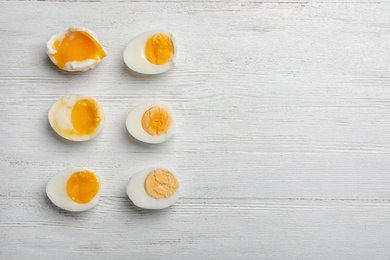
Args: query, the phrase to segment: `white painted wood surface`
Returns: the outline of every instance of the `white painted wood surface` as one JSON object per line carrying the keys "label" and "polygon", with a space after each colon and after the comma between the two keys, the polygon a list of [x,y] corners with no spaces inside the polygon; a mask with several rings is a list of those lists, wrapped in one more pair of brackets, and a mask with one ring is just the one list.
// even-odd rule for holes
{"label": "white painted wood surface", "polygon": [[[8,1],[0,0],[0,116],[1,120],[0,151],[0,259],[390,259],[390,1],[184,1]],[[97,98],[104,107],[107,119],[105,129],[95,140],[82,143],[67,142],[56,135],[47,123],[47,112],[55,100],[69,93],[86,94]],[[109,54],[97,68],[85,73],[67,74],[55,68],[45,54],[45,44],[51,35],[71,25],[85,26],[96,32]],[[152,77],[136,77],[127,71],[121,57],[125,45],[134,35],[159,27],[169,28],[175,33],[179,47],[177,66],[166,74]],[[45,195],[45,184],[58,171],[77,165],[90,167],[100,174],[103,185],[101,201],[96,208],[84,213],[68,213],[52,205]],[[163,166],[174,170],[181,180],[181,200],[171,208],[161,211],[146,211],[135,208],[125,195],[125,185],[132,174],[151,165]],[[162,145],[141,145],[130,138],[124,124],[127,112],[137,104],[153,99],[159,99],[173,103],[179,129],[174,138]]]}

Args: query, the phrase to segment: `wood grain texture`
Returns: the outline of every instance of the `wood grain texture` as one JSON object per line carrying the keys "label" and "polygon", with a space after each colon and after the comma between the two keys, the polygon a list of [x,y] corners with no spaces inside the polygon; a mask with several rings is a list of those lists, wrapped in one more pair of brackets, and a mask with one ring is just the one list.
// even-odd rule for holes
{"label": "wood grain texture", "polygon": [[[389,259],[390,253],[390,2],[386,1],[162,1],[0,1],[0,116],[1,120],[0,151],[0,259],[311,259]],[[105,129],[96,139],[83,143],[68,142],[57,136],[47,123],[47,111],[56,100],[69,93],[85,94],[96,97],[103,106],[107,119]],[[86,26],[96,32],[109,54],[98,67],[85,73],[67,74],[55,68],[45,54],[45,42],[54,34],[72,25]],[[131,75],[121,58],[126,43],[139,33],[162,26],[175,32],[179,48],[176,66],[166,74],[149,77]],[[89,166],[101,175],[102,197],[97,207],[81,214],[69,213],[54,206],[45,196],[46,182],[57,172],[71,166]],[[135,208],[125,195],[125,186],[132,173],[154,165],[170,168],[178,175],[182,187],[180,201],[168,210],[146,211]],[[171,102],[179,127],[173,139],[161,145],[146,145],[133,141],[125,127],[125,116],[135,105],[153,99]]]}

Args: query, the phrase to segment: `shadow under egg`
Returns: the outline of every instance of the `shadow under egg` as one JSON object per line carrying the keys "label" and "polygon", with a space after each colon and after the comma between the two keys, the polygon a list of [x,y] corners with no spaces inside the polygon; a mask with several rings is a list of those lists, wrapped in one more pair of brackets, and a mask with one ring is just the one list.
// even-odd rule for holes
{"label": "shadow under egg", "polygon": [[44,63],[47,68],[53,70],[51,71],[55,71],[58,75],[66,76],[67,75],[75,74],[64,70],[61,70],[58,66],[53,63],[47,54],[45,56]]}
{"label": "shadow under egg", "polygon": [[131,69],[123,62],[122,67],[122,69],[123,73],[135,78],[149,78],[151,75],[144,74],[136,72]]}
{"label": "shadow under egg", "polygon": [[163,72],[164,73],[152,74],[143,74],[135,71],[131,69],[123,62],[122,69],[123,73],[135,78],[142,79],[154,79],[158,80],[165,74],[169,73],[169,71]]}
{"label": "shadow under egg", "polygon": [[76,143],[76,144],[81,142],[77,142],[66,139],[62,137],[57,133],[54,130],[51,126],[49,121],[47,121],[47,131],[52,139],[54,139],[61,143],[68,145],[70,145]]}
{"label": "shadow under egg", "polygon": [[166,142],[154,144],[152,143],[146,143],[139,140],[132,136],[128,131],[126,126],[125,125],[122,129],[123,136],[128,142],[130,144],[136,147],[135,149],[140,150],[137,152],[143,152],[141,153],[148,152],[152,152],[165,151],[169,144],[166,144],[170,141],[168,139]]}
{"label": "shadow under egg", "polygon": [[162,214],[168,214],[169,210],[170,212],[169,208],[161,209],[147,209],[141,208],[135,205],[129,198],[125,191],[125,201],[126,201],[124,206],[130,210],[132,212],[144,217],[156,218],[160,218]]}
{"label": "shadow under egg", "polygon": [[123,133],[123,136],[127,139],[129,143],[135,144],[138,148],[150,148],[155,146],[155,144],[151,144],[143,142],[137,139],[130,134],[126,126],[125,125],[122,129]]}
{"label": "shadow under egg", "polygon": [[44,200],[45,205],[47,205],[47,207],[51,208],[51,210],[56,212],[65,211],[55,205],[48,197],[46,194],[46,191],[43,196],[45,197],[43,198]]}

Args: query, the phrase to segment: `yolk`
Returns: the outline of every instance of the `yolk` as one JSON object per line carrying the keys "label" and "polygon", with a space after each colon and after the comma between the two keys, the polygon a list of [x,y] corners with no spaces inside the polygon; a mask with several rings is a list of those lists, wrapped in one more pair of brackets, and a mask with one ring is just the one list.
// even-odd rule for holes
{"label": "yolk", "polygon": [[94,173],[89,171],[80,171],[71,175],[67,183],[66,188],[68,196],[76,203],[84,204],[90,202],[96,195],[99,191],[100,185],[99,181]]}
{"label": "yolk", "polygon": [[142,119],[142,126],[144,130],[148,133],[153,136],[157,136],[167,132],[172,122],[172,118],[170,114],[164,109],[160,107],[152,107],[143,114]]}
{"label": "yolk", "polygon": [[53,56],[56,61],[57,66],[62,69],[64,69],[66,63],[74,61],[79,62],[87,60],[92,59],[100,61],[106,54],[100,44],[86,32],[82,32],[71,32],[67,33],[61,41],[55,41],[54,46],[57,52]]}
{"label": "yolk", "polygon": [[145,53],[147,60],[153,64],[158,65],[162,65],[170,61],[171,60],[174,53],[174,48],[173,43],[169,36],[165,35],[167,34],[156,34],[149,38],[145,46]]}
{"label": "yolk", "polygon": [[90,134],[94,133],[97,129],[101,121],[101,118],[99,112],[98,104],[92,99],[82,99],[77,101],[74,106],[71,113],[71,119],[74,129],[81,135],[86,134]]}
{"label": "yolk", "polygon": [[175,177],[168,171],[161,169],[157,169],[150,173],[145,180],[144,187],[145,187],[145,191],[151,196],[157,199],[161,199],[170,197],[170,196],[176,192],[179,187],[179,184]]}

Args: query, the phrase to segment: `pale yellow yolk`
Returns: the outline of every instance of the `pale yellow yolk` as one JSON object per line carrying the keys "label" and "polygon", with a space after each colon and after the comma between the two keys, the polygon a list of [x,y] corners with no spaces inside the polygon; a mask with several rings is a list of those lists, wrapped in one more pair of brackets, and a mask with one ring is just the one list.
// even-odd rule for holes
{"label": "pale yellow yolk", "polygon": [[168,62],[172,59],[174,52],[174,48],[173,43],[169,36],[165,34],[159,33],[161,34],[156,34],[149,38],[145,46],[145,55],[148,61],[156,65],[162,65]]}
{"label": "pale yellow yolk", "polygon": [[76,102],[72,110],[71,115],[71,120],[74,128],[80,135],[89,134],[93,134],[97,129],[101,121],[101,117],[100,117],[98,104],[92,99],[83,99]]}
{"label": "pale yellow yolk", "polygon": [[163,134],[167,132],[172,122],[172,118],[168,111],[160,107],[152,107],[145,112],[142,117],[142,126],[145,131],[149,134],[153,136],[157,136]]}
{"label": "pale yellow yolk", "polygon": [[145,180],[144,187],[145,187],[145,191],[151,196],[157,199],[161,199],[170,197],[170,196],[176,192],[179,187],[179,184],[175,177],[168,171],[161,169],[157,169],[150,173]]}
{"label": "pale yellow yolk", "polygon": [[88,33],[79,31],[77,32],[68,32],[61,41],[58,40],[54,42],[54,47],[57,52],[53,56],[56,62],[56,64],[59,68],[64,69],[67,62],[73,62],[71,61],[81,62],[86,60],[91,59],[99,61],[107,55],[99,43],[92,37]]}
{"label": "pale yellow yolk", "polygon": [[99,181],[94,173],[89,171],[80,171],[71,175],[67,183],[66,188],[68,196],[76,203],[84,204],[89,202],[96,196],[100,189],[100,185]]}

